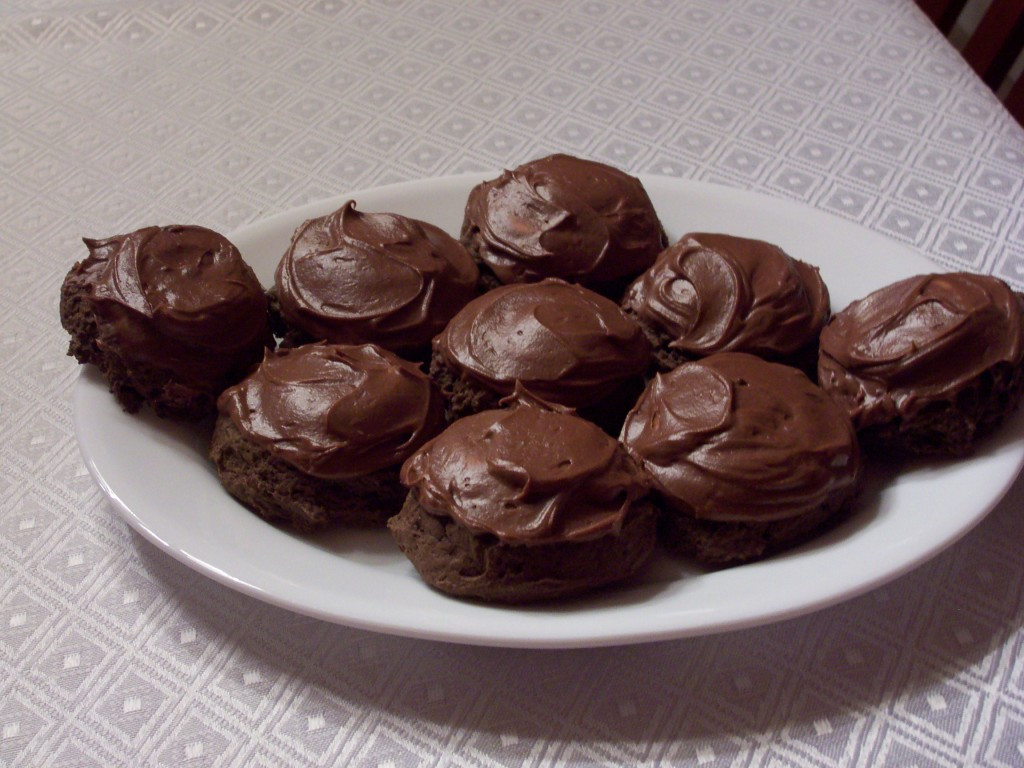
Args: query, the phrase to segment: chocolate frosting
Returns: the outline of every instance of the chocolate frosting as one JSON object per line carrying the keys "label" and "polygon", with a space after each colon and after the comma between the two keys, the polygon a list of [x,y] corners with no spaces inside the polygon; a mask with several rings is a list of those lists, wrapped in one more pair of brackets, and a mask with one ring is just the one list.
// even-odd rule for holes
{"label": "chocolate frosting", "polygon": [[218,400],[218,409],[229,416],[242,434],[307,475],[332,480],[349,479],[399,464],[443,427],[443,404],[427,377],[414,365],[374,345],[348,346],[317,343],[268,353],[259,368],[243,382],[226,390]]}
{"label": "chocolate frosting", "polygon": [[642,473],[615,440],[594,425],[564,410],[524,397],[507,409],[484,411],[458,420],[409,458],[402,467],[401,478],[428,513],[451,518],[475,534],[490,534],[509,544],[545,544],[584,541],[617,534],[631,511],[648,493]]}
{"label": "chocolate frosting", "polygon": [[638,325],[611,301],[581,286],[550,278],[538,283],[501,286],[467,303],[435,340],[434,349],[446,363],[483,387],[501,395],[511,395],[518,380],[534,394],[557,403],[577,408],[589,406],[604,398],[626,380],[644,373],[649,365],[650,347]]}
{"label": "chocolate frosting", "polygon": [[733,522],[769,522],[813,512],[836,493],[852,493],[858,481],[861,455],[849,417],[799,370],[742,353],[720,353],[682,366],[654,378],[626,419],[621,438],[628,451],[643,464],[655,486],[669,504],[700,519]]}
{"label": "chocolate frosting", "polygon": [[950,400],[987,370],[1001,363],[1019,366],[1022,356],[1022,310],[1020,298],[1002,281],[994,277],[965,273],[920,275],[886,286],[855,302],[833,317],[822,333],[819,363],[819,380],[822,386],[848,410],[858,429],[913,415],[930,402]]}
{"label": "chocolate frosting", "polygon": [[631,285],[622,303],[642,320],[675,337],[670,346],[696,358],[721,351],[743,351],[773,359],[789,356],[816,340],[830,313],[829,294],[816,268],[792,258],[776,246],[763,241],[720,234],[689,233],[659,255],[654,265]]}
{"label": "chocolate frosting", "polygon": [[480,257],[503,283],[535,281],[550,276],[593,285],[635,275],[650,265],[665,244],[662,228],[649,198],[638,179],[607,165],[558,153],[522,165],[474,188],[468,199],[462,231],[463,241],[475,243]]}
{"label": "chocolate frosting", "polygon": [[114,350],[127,361],[142,362],[173,371],[179,380],[203,388],[217,389],[226,375],[258,361],[266,344],[272,340],[268,326],[266,299],[259,281],[233,244],[217,233],[198,226],[153,226],[102,240],[84,239],[90,256],[79,265],[79,278],[91,287],[86,297],[96,316],[99,348]]}
{"label": "chocolate frosting", "polygon": [[476,294],[479,271],[464,247],[449,235],[428,223],[389,213],[365,213],[355,210],[355,201],[348,201],[338,210],[326,216],[307,221],[297,229],[276,273],[276,287],[282,316],[288,324],[314,338],[336,343],[375,343],[396,351],[427,345],[457,311]]}

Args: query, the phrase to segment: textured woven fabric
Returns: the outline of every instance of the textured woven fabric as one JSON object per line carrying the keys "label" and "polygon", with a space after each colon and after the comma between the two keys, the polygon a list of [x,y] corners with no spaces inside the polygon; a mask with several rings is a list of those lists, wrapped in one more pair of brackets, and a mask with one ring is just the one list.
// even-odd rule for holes
{"label": "textured woven fabric", "polygon": [[863,224],[919,249],[939,266],[993,273],[1024,286],[1024,134],[910,0],[565,0],[560,2],[481,0],[216,0],[206,1],[5,0],[0,6],[0,354],[0,766],[476,766],[603,765],[796,766],[1024,765],[1023,483],[967,538],[911,574],[846,604],[780,624],[707,638],[600,650],[543,652],[464,647],[378,635],[303,618],[235,593],[192,572],[141,539],[113,514],[84,467],[75,443],[69,393],[77,372],[57,320],[57,289],[71,263],[82,256],[81,236],[102,236],[153,223],[199,223],[223,232],[302,202],[391,181],[502,167],[560,149],[631,170],[713,181],[793,199]]}

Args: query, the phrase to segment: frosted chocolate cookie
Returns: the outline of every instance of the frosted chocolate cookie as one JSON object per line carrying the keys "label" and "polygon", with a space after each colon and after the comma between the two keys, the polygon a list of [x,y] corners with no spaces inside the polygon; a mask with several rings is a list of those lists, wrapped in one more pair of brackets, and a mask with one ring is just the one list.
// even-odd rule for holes
{"label": "frosted chocolate cookie", "polygon": [[465,303],[477,294],[479,271],[463,246],[436,226],[395,214],[359,212],[351,200],[331,214],[304,222],[297,230],[276,272],[272,301],[284,347],[316,340],[348,344],[374,343],[403,355],[427,358],[430,341]]}
{"label": "frosted chocolate cookie", "polygon": [[623,308],[640,322],[652,343],[660,370],[670,370],[684,361],[724,351],[746,352],[774,361],[795,365],[813,374],[816,366],[818,337],[830,313],[829,295],[817,268],[792,258],[778,247],[764,241],[719,234],[690,233],[660,254],[653,266],[631,284],[623,300]]}
{"label": "frosted chocolate cookie", "polygon": [[499,283],[533,282],[549,276],[583,284],[600,292],[619,296],[627,281],[648,267],[668,242],[648,195],[638,179],[608,165],[557,153],[522,165],[474,188],[469,195],[461,235],[462,241],[482,266]]}
{"label": "frosted chocolate cookie", "polygon": [[427,377],[415,365],[373,345],[351,346],[316,343],[269,353],[254,374],[222,393],[210,454],[223,486],[234,496],[263,518],[302,530],[321,528],[331,522],[380,523],[399,510],[406,493],[399,480],[399,467],[404,460],[443,427],[443,405]]}
{"label": "frosted chocolate cookie", "polygon": [[60,314],[62,324],[71,336],[69,351],[80,363],[95,365],[104,376],[112,393],[127,412],[135,412],[148,403],[158,416],[181,420],[195,420],[214,414],[216,398],[225,387],[241,379],[262,358],[265,347],[274,343],[268,327],[267,302],[256,276],[227,238],[198,226],[155,226],[100,240],[84,239],[90,255],[71,268],[61,287]]}
{"label": "frosted chocolate cookie", "polygon": [[616,423],[614,431],[640,391],[649,365],[650,347],[638,325],[610,300],[580,286],[548,278],[538,283],[503,286],[488,292],[466,305],[435,340],[430,373],[446,398],[453,418],[496,407],[500,399],[512,394],[518,381],[533,394],[551,402],[577,409],[580,414],[606,424]]}
{"label": "frosted chocolate cookie", "polygon": [[401,513],[387,522],[395,541],[426,582],[437,589],[456,596],[509,603],[523,603],[579,594],[632,576],[643,566],[653,549],[656,533],[655,519],[642,473],[618,443],[595,426],[565,411],[523,396],[508,409],[484,411],[457,421],[408,459],[402,469],[402,481],[411,489]]}
{"label": "frosted chocolate cookie", "polygon": [[1019,403],[1024,385],[1021,360],[1024,355],[1021,296],[995,277],[965,273],[919,275],[879,289],[835,315],[822,333],[818,373],[820,385],[849,414],[865,443],[909,454],[962,455],[971,452],[977,437],[996,428]]}
{"label": "frosted chocolate cookie", "polygon": [[861,463],[856,435],[847,415],[799,370],[742,353],[720,353],[655,376],[626,419],[620,440],[651,477],[667,543],[676,552],[713,565],[738,563],[765,556],[812,533],[847,507],[858,488]]}

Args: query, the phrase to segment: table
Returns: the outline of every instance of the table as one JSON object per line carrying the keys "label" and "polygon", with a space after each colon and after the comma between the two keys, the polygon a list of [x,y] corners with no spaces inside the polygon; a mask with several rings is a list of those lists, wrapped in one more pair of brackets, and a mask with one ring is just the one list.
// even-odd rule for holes
{"label": "table", "polygon": [[536,651],[468,647],[384,636],[317,621],[259,603],[199,576],[153,547],[116,518],[83,466],[74,439],[69,392],[78,372],[57,319],[58,286],[87,236],[102,236],[152,223],[198,223],[223,232],[306,201],[392,181],[503,167],[560,149],[629,169],[732,185],[800,201],[882,232],[933,258],[938,268],[989,272],[1024,287],[1024,134],[910,0],[571,0],[567,2],[284,0],[7,0],[0,9],[0,239],[5,278],[0,287],[0,650],[0,766],[608,765],[791,766],[1021,765],[1024,760],[1024,571],[1020,556],[1024,481],[963,541],[903,578],[840,606],[779,624],[711,637],[596,650]]}

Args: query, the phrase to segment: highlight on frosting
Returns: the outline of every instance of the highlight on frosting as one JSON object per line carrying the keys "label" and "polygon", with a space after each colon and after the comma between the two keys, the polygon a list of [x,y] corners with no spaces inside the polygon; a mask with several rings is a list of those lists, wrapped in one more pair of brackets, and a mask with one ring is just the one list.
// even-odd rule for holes
{"label": "highlight on frosting", "polygon": [[635,275],[650,265],[664,245],[662,229],[649,197],[639,180],[611,166],[562,154],[556,154],[524,164],[474,188],[468,199],[462,231],[463,242],[475,245],[479,257],[503,283],[535,281],[549,276],[594,285]]}
{"label": "highlight on frosting", "polygon": [[985,371],[1001,363],[1018,366],[1024,353],[1021,299],[1002,281],[991,276],[962,273],[920,275],[886,286],[853,303],[834,316],[821,335],[818,378],[822,386],[847,409],[859,429],[917,413],[923,406],[938,400],[952,400]]}
{"label": "highlight on frosting", "polygon": [[375,345],[334,345],[321,342],[268,353],[254,374],[224,392],[218,400],[218,410],[229,415],[242,434],[306,474],[325,479],[349,479],[399,464],[443,427],[443,406],[429,379],[414,365]]}
{"label": "highlight on frosting", "polygon": [[434,349],[448,364],[486,388],[501,395],[511,395],[518,380],[535,394],[551,401],[578,408],[594,404],[614,391],[622,382],[644,373],[649,364],[650,347],[638,325],[611,301],[583,287],[552,278],[537,283],[501,286],[469,302],[434,341]]}
{"label": "highlight on frosting", "polygon": [[309,220],[299,227],[277,269],[275,283],[282,316],[290,326],[314,338],[337,343],[375,343],[396,351],[427,344],[468,300],[476,294],[479,270],[463,246],[436,226],[392,213],[367,213],[356,210],[354,201],[348,201],[338,210],[326,216]]}
{"label": "highlight on frosting", "polygon": [[476,534],[490,534],[510,544],[543,544],[590,540],[619,532],[630,511],[648,494],[641,471],[616,442],[593,424],[561,409],[551,409],[535,399],[523,399],[502,410],[489,410],[460,419],[410,457],[402,467],[401,479],[428,513],[454,519]]}
{"label": "highlight on frosting", "polygon": [[639,460],[666,501],[701,519],[731,522],[775,521],[812,512],[837,493],[852,493],[859,479],[860,455],[855,433],[847,415],[799,370],[742,353],[720,353],[681,366],[652,380],[624,423],[621,439],[629,452]]}
{"label": "highlight on frosting", "polygon": [[622,303],[643,321],[674,337],[669,346],[695,357],[722,351],[743,351],[771,358],[790,356],[816,340],[830,313],[829,294],[816,268],[792,258],[776,246],[763,241],[720,234],[690,233],[661,253],[653,265],[630,286]]}
{"label": "highlight on frosting", "polygon": [[233,244],[216,232],[197,226],[154,226],[106,239],[84,239],[90,255],[83,264],[83,278],[90,286],[87,298],[97,318],[98,346],[117,350],[118,354],[174,371],[179,378],[192,384],[210,386],[241,363],[257,361],[269,336],[266,299],[259,281]]}

